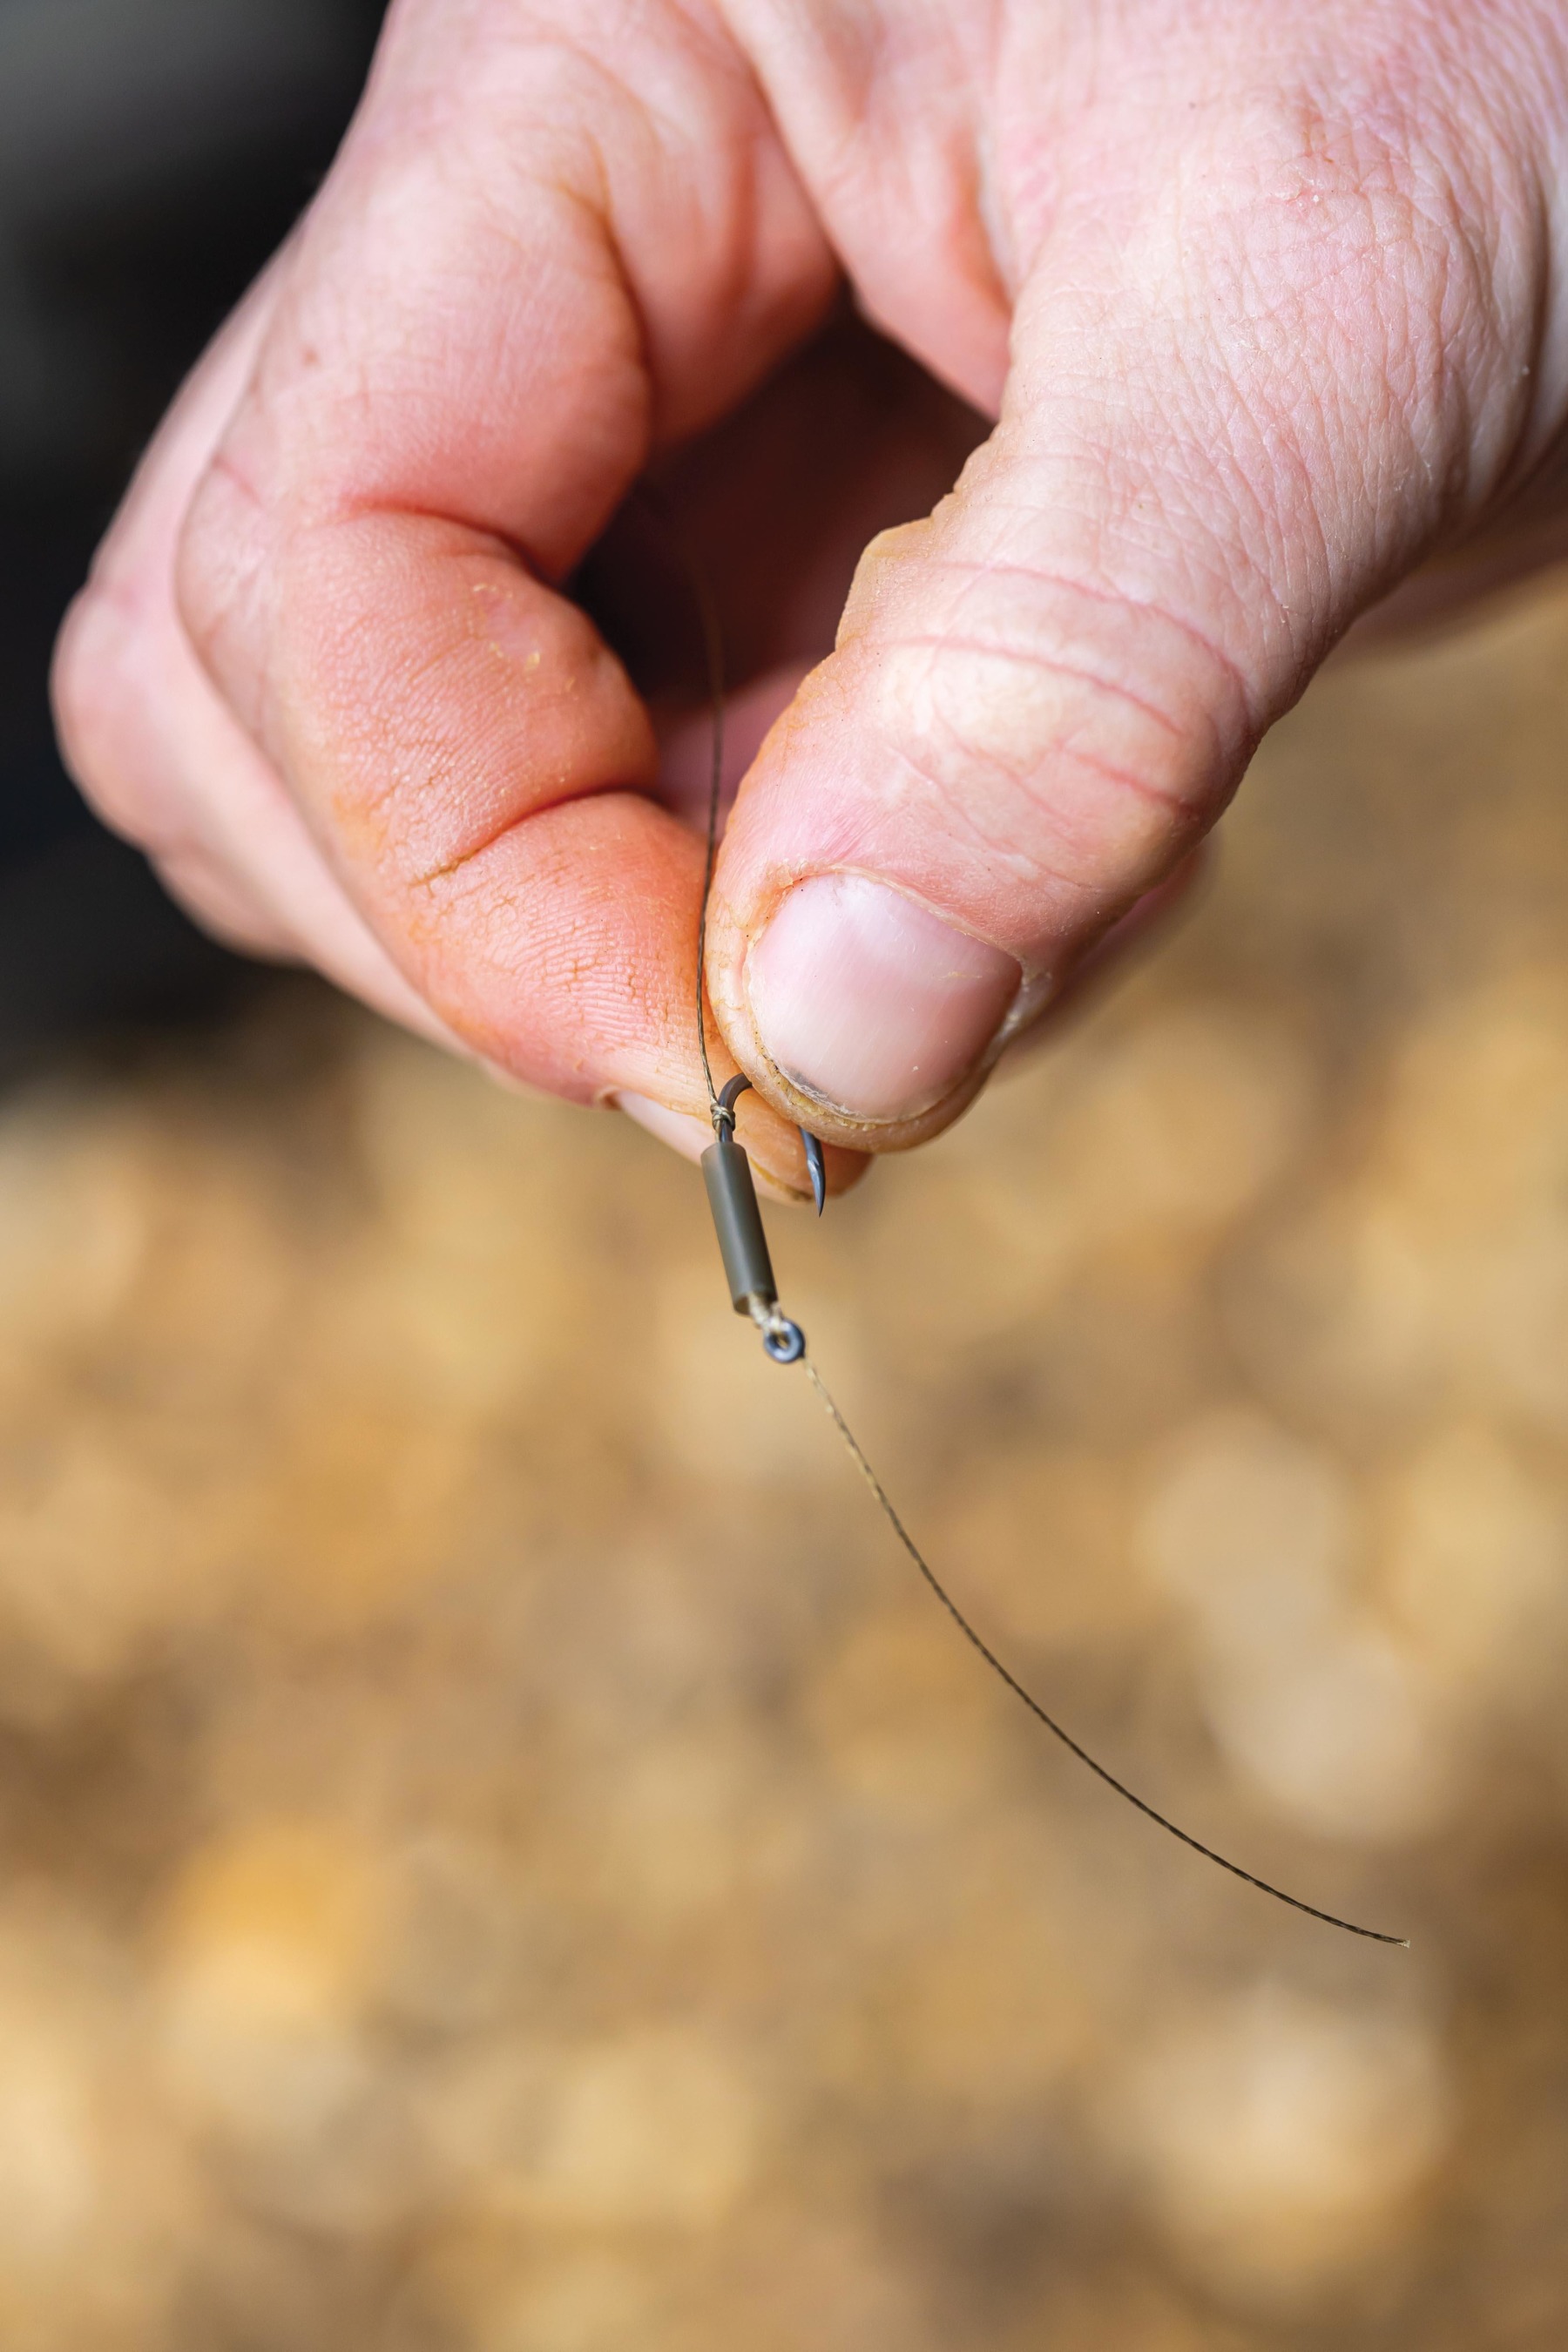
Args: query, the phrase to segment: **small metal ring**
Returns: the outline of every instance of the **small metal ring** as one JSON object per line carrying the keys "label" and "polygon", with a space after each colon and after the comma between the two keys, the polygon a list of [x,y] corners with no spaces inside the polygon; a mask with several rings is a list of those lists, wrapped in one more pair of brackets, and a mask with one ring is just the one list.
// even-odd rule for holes
{"label": "small metal ring", "polygon": [[788,1365],[802,1359],[805,1351],[805,1338],[800,1328],[788,1318],[780,1318],[767,1326],[762,1332],[763,1344],[771,1360],[782,1365]]}

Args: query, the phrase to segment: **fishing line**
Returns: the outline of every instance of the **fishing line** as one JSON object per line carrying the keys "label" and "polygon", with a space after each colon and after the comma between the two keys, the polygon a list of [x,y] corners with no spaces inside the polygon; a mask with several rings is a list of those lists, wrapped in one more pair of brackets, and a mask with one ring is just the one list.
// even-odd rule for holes
{"label": "fishing line", "polygon": [[[718,847],[726,733],[727,702],[722,628],[708,574],[683,530],[672,505],[655,483],[646,480],[637,485],[637,498],[653,513],[679,559],[696,605],[702,635],[710,705],[710,762],[706,828],[705,863],[700,911],[695,991],[696,1029],[710,1113],[717,1120],[721,1108],[708,1051],[705,978],[708,922]],[[819,1214],[824,1204],[820,1192],[816,1202]]]}
{"label": "fishing line", "polygon": [[1226,1872],[1291,1908],[1349,1933],[1376,1942],[1408,1948],[1408,1939],[1352,1923],[1294,1896],[1232,1862],[1186,1832],[1138,1795],[1086,1750],[1035,1698],[984,1641],[937,1577],[912,1538],[808,1354],[803,1358],[808,1380],[899,1541],[932,1593],[972,1646],[1037,1720],[1105,1784],[1166,1832]]}
{"label": "fishing line", "polygon": [[[736,1105],[752,1083],[742,1075],[716,1088],[708,1053],[705,976],[709,913],[718,852],[726,703],[722,635],[717,607],[705,573],[662,498],[650,497],[688,574],[702,623],[712,716],[712,749],[703,887],[699,926],[696,989],[697,1030],[716,1141],[702,1156],[701,1165],[734,1309],[753,1320],[768,1355],[778,1363],[801,1362],[816,1395],[899,1544],[945,1612],[987,1666],[1040,1725],[1105,1785],[1166,1833],[1223,1871],[1283,1906],[1360,1939],[1407,1949],[1409,1939],[1352,1922],[1304,1901],[1235,1863],[1185,1831],[1121,1781],[1057,1721],[991,1648],[939,1578],[905,1525],[808,1352],[805,1333],[782,1310],[747,1154],[736,1138]],[[821,1148],[818,1139],[800,1129],[819,1215],[826,1197]]]}

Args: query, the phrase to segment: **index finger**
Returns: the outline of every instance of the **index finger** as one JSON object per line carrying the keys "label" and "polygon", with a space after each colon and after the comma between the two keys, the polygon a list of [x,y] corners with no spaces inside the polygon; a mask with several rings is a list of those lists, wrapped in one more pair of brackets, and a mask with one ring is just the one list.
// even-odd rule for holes
{"label": "index finger", "polygon": [[[283,776],[343,886],[419,992],[475,1050],[525,1079],[581,1101],[629,1091],[689,1114],[704,1105],[692,1010],[702,843],[648,796],[658,765],[649,720],[620,665],[559,587],[661,439],[691,430],[734,400],[814,319],[832,287],[832,267],[749,79],[695,36],[658,29],[610,75],[518,13],[468,20],[467,50],[453,62],[450,10],[423,7],[399,19],[363,117],[292,257],[254,376],[193,505],[181,559],[181,603],[195,642],[234,711]],[[438,68],[426,51],[439,19],[445,46]],[[632,92],[656,81],[658,107]]]}

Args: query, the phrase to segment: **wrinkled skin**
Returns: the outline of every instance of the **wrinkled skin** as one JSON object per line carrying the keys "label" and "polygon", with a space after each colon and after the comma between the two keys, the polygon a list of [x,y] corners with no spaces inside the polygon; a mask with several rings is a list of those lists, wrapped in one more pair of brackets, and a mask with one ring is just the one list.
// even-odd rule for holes
{"label": "wrinkled skin", "polygon": [[[716,583],[738,688],[732,730],[745,774],[718,869],[709,964],[718,1064],[751,1073],[747,1140],[778,1185],[801,1183],[789,1118],[806,1118],[835,1144],[831,1180],[942,1128],[1117,926],[1160,904],[1236,786],[1261,734],[1370,607],[1447,602],[1562,552],[1568,355],[1562,270],[1568,185],[1568,16],[1553,0],[398,0],[359,117],[312,210],[195,373],[146,461],[63,636],[56,683],[64,743],[87,792],[212,928],[264,953],[308,960],[393,1015],[574,1101],[621,1100],[678,1143],[706,1140],[692,1011],[703,749],[683,591],[644,515],[601,540],[641,473],[662,472]],[[767,923],[802,877],[879,877],[1009,975],[912,1108],[832,1104],[762,1033],[752,982]]]}

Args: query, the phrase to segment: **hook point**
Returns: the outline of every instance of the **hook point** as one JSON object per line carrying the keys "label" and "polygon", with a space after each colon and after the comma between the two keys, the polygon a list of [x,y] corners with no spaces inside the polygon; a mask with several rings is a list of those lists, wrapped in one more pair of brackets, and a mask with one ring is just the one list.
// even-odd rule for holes
{"label": "hook point", "polygon": [[821,1217],[826,1204],[826,1169],[823,1147],[820,1140],[802,1127],[799,1131],[805,1150],[805,1160],[817,1214]]}

